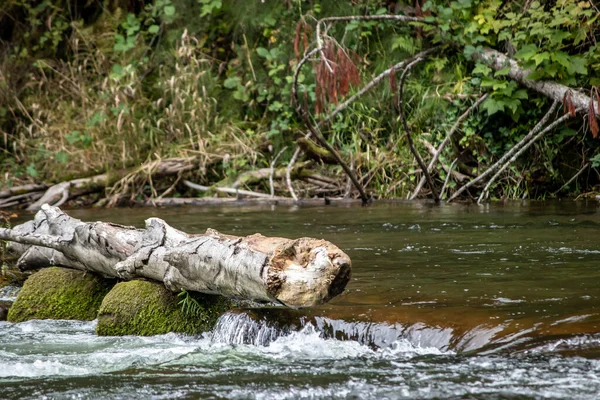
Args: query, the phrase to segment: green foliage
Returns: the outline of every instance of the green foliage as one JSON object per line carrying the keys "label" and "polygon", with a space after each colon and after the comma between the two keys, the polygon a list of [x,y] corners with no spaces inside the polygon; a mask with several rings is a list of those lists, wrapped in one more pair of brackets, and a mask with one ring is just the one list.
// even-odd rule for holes
{"label": "green foliage", "polygon": [[[474,58],[486,46],[506,53],[531,72],[529,78],[551,80],[586,89],[599,84],[600,54],[597,47],[598,15],[590,1],[560,0],[554,2],[483,0],[425,1],[422,11],[403,3],[360,1],[281,2],[202,0],[156,0],[134,7],[118,1],[99,7],[92,2],[76,13],[70,13],[65,2],[11,0],[0,7],[0,25],[7,20],[1,15],[19,16],[0,64],[0,159],[0,172],[11,181],[56,181],[71,177],[116,170],[171,156],[193,156],[200,160],[194,179],[210,185],[252,168],[266,167],[280,148],[288,147],[279,162],[287,162],[296,137],[305,133],[303,122],[298,120],[291,99],[293,72],[304,52],[314,46],[315,21],[325,16],[375,15],[402,12],[423,17],[428,23],[399,23],[391,21],[355,21],[326,24],[326,34],[356,63],[362,84],[400,60],[436,45],[444,47],[411,71],[406,81],[404,107],[418,147],[423,139],[435,146],[440,142],[461,113],[481,94],[490,93],[480,110],[464,122],[453,145],[440,157],[446,166],[458,157],[457,168],[463,173],[479,173],[528,132],[542,116],[548,100],[516,84],[508,75],[509,66],[497,72]],[[352,159],[357,171],[372,192],[381,197],[404,196],[414,187],[416,166],[399,125],[389,84],[384,82],[339,115],[323,133],[347,161]],[[556,166],[561,158],[559,150],[566,143],[595,159],[599,147],[588,139],[577,141],[572,130],[558,132],[512,170],[527,186],[535,179],[520,172],[529,169],[546,175],[558,185],[567,179]],[[310,61],[299,74],[300,100],[315,118],[335,106],[333,99],[319,109],[317,95],[323,88]],[[156,195],[152,184],[136,186],[124,181],[114,190],[130,191],[132,196]],[[322,167],[322,172],[341,179],[343,175],[338,166]],[[437,173],[438,184],[444,180],[445,172]],[[510,193],[523,193],[524,185]],[[358,87],[350,87],[350,96]]]}

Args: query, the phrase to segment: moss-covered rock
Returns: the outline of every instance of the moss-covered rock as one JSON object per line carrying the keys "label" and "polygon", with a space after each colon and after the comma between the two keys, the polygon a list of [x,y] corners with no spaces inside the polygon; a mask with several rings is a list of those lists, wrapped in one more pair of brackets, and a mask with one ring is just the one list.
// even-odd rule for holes
{"label": "moss-covered rock", "polygon": [[165,288],[163,284],[138,280],[118,283],[104,299],[99,311],[96,331],[98,335],[105,336],[138,335],[148,336],[175,332],[193,335],[212,329],[219,315],[232,307],[230,301],[220,296],[215,296],[185,293],[186,303],[191,301],[189,296],[195,300],[196,307],[185,307],[179,303],[184,300]]}
{"label": "moss-covered rock", "polygon": [[89,320],[95,319],[102,300],[114,285],[115,281],[98,277],[94,274],[75,270],[55,267],[42,269],[29,277],[25,282],[14,303],[9,310],[7,320],[13,322],[20,322],[35,319],[56,319]]}

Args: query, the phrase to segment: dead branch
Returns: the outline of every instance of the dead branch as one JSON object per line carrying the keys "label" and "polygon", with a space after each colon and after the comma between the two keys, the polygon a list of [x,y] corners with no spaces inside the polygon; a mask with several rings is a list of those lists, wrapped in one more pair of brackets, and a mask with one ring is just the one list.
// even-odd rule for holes
{"label": "dead branch", "polygon": [[560,101],[555,101],[545,115],[527,135],[518,143],[506,153],[495,163],[484,172],[464,185],[453,194],[446,202],[450,202],[460,195],[464,191],[487,177],[503,164],[516,152],[532,138],[547,122],[558,107]]}
{"label": "dead branch", "polygon": [[222,193],[233,194],[237,196],[247,196],[261,198],[279,199],[283,199],[283,197],[278,197],[268,194],[234,188],[223,187],[215,186],[205,186],[193,183],[187,180],[183,180],[183,184],[193,189],[205,192],[214,190],[214,191]]}
{"label": "dead branch", "polygon": [[406,77],[411,68],[425,59],[418,57],[406,67],[401,76],[399,88],[398,103],[398,112],[406,135],[409,148],[413,154],[424,174],[426,178],[435,202],[439,204],[439,197],[435,188],[435,186],[426,166],[416,149],[413,142],[411,133],[404,114],[404,105],[403,94]]}
{"label": "dead branch", "polygon": [[49,186],[45,184],[27,184],[20,186],[16,186],[2,190],[0,192],[0,199],[8,198],[20,195],[28,194],[34,192],[45,191]]}
{"label": "dead branch", "polygon": [[564,122],[570,118],[572,118],[571,114],[567,113],[549,125],[530,140],[524,144],[522,146],[512,157],[501,166],[493,177],[489,181],[484,188],[477,202],[480,203],[485,195],[488,193],[490,187],[504,170],[512,163],[515,162],[518,157],[534,143],[538,140],[545,134]]}
{"label": "dead branch", "polygon": [[[455,179],[459,182],[462,182],[468,180],[469,178],[468,176],[458,171],[453,171],[451,174],[450,171],[451,169],[447,165],[441,164],[443,170],[448,174],[449,174],[453,175]],[[421,139],[421,141],[430,153],[433,156],[438,153],[437,149],[430,143],[426,140],[425,139]],[[458,159],[455,160],[458,162]]]}
{"label": "dead branch", "polygon": [[447,172],[446,178],[444,182],[443,186],[440,192],[440,198],[443,200],[445,197],[445,191],[449,182],[449,179],[453,172],[458,160],[458,158],[455,158],[455,159],[450,166],[448,171]]}
{"label": "dead branch", "polygon": [[[521,68],[516,61],[497,51],[489,48],[483,48],[482,51],[474,53],[472,57],[477,60],[485,62],[488,66],[497,71],[509,67],[508,77],[535,91],[555,101],[562,102],[566,94],[570,92],[571,96],[571,100],[577,112],[585,114],[588,113],[589,106],[592,101],[592,99],[583,93],[558,83],[551,81],[536,81],[526,78],[532,71]],[[600,110],[595,110],[595,115],[600,116]]]}
{"label": "dead branch", "polygon": [[274,197],[274,184],[273,180],[274,172],[274,167],[277,160],[281,155],[287,148],[287,146],[284,146],[278,153],[274,158],[271,163],[270,166],[269,183],[270,187],[270,191],[271,197]]}
{"label": "dead branch", "polygon": [[562,191],[565,188],[571,183],[579,177],[590,165],[589,161],[588,163],[584,164],[582,168],[574,175],[563,185],[558,190],[553,193],[555,195]]}
{"label": "dead branch", "polygon": [[[271,175],[271,167],[267,168],[262,168],[245,172],[237,176],[233,182],[229,184],[230,180],[226,179],[214,185],[215,187],[222,186],[229,186],[233,188],[237,188],[242,186],[256,184],[268,180]],[[311,165],[313,162],[309,160],[293,166],[292,170],[290,172],[292,177],[296,177],[301,174],[303,169]],[[280,179],[286,177],[286,168],[282,167],[283,168],[278,168],[273,171],[273,177],[276,179]]]}
{"label": "dead branch", "polygon": [[[430,174],[442,152],[446,146],[450,141],[452,137],[462,124],[467,117],[488,97],[488,94],[484,94],[460,116],[447,134],[443,141],[439,145],[428,165],[427,170]],[[421,190],[426,180],[426,176],[422,176],[418,184],[410,198],[411,201],[416,198]]]}

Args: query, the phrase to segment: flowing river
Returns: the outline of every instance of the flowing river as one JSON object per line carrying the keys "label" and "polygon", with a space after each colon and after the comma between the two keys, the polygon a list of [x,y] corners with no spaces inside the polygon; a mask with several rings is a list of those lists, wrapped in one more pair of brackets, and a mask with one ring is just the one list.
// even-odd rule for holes
{"label": "flowing river", "polygon": [[69,213],[84,220],[100,220],[143,226],[143,219],[157,215],[184,232],[197,233],[211,227],[228,234],[243,235],[260,232],[266,235],[292,237],[311,236],[330,240],[352,257],[353,277],[345,292],[329,304],[312,310],[289,310],[281,308],[235,310],[222,316],[214,330],[196,338],[173,334],[150,337],[98,337],[94,334],[95,322],[37,321],[15,324],[0,322],[0,399],[120,398],[318,399],[461,399],[599,399],[600,395],[600,216],[598,202],[556,202],[552,203],[514,203],[480,206],[391,203],[366,207],[227,207],[148,209],[77,210]]}

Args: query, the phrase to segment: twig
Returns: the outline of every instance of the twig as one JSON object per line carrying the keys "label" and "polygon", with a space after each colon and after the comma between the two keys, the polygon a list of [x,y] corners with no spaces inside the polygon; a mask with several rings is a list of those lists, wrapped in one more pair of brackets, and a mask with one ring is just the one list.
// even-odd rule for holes
{"label": "twig", "polygon": [[414,22],[427,23],[424,19],[417,17],[410,17],[402,15],[390,15],[387,14],[383,15],[352,16],[330,17],[322,18],[316,22],[316,36],[317,46],[316,50],[320,53],[330,73],[334,72],[323,52],[323,42],[321,38],[321,25],[327,22],[356,21],[383,20],[391,20],[403,22]]}
{"label": "twig", "polygon": [[[431,160],[428,165],[427,170],[430,174],[438,159],[445,147],[450,141],[452,137],[464,121],[471,113],[475,109],[484,101],[488,98],[488,94],[484,94],[460,116],[447,134],[443,141],[441,142]],[[410,200],[414,200],[418,195],[422,188],[426,180],[426,176],[422,176],[418,184],[410,198]]]}
{"label": "twig", "polygon": [[590,165],[590,163],[588,162],[572,177],[559,189],[552,194],[556,195],[557,194],[565,188],[572,182],[576,179],[577,179],[579,175],[585,171]]}
{"label": "twig", "polygon": [[[271,163],[270,166],[270,172],[269,177],[270,191],[271,197],[274,197],[274,184],[273,180],[274,170],[274,166],[277,160],[281,155],[287,148],[287,146],[284,146],[278,153],[274,158]],[[287,174],[287,170],[286,168],[286,172]]]}
{"label": "twig", "polygon": [[453,194],[446,202],[450,202],[457,197],[463,192],[470,187],[484,179],[502,165],[516,152],[532,138],[547,122],[558,107],[559,102],[555,101],[545,115],[527,135],[518,143],[514,146],[503,156],[495,163],[484,172],[464,185]]}
{"label": "twig", "polygon": [[[343,198],[350,198],[352,186],[352,183],[349,177],[348,177],[346,182],[345,189],[344,193]],[[355,158],[351,157],[351,162],[350,166],[353,171],[355,166],[354,163],[354,159]]]}
{"label": "twig", "polygon": [[454,168],[458,161],[458,158],[455,158],[455,159],[450,166],[445,180],[442,188],[440,194],[440,199],[444,200],[445,191],[451,175]]}
{"label": "twig", "polygon": [[439,198],[432,179],[422,159],[416,149],[404,114],[404,108],[403,93],[406,77],[411,68],[423,60],[424,58],[418,57],[406,67],[401,76],[399,88],[398,103],[398,110],[403,127],[405,131],[409,147],[423,172],[426,178],[435,202],[439,204]]}
{"label": "twig", "polygon": [[288,190],[290,194],[295,201],[299,201],[296,195],[292,186],[291,176],[291,172],[294,165],[298,157],[300,152],[300,148],[296,146],[296,149],[286,169],[286,181]]}
{"label": "twig", "polygon": [[330,152],[351,180],[359,192],[363,205],[366,205],[369,201],[369,197],[362,186],[358,181],[349,167],[342,159],[338,152],[331,146],[312,124],[306,110],[301,105],[297,105],[296,111],[304,121],[307,127],[311,133],[320,143],[324,147]]}
{"label": "twig", "polygon": [[[490,187],[493,183],[506,168],[520,156],[520,155],[545,134],[553,129],[565,121],[572,117],[571,114],[567,113],[549,125],[530,140],[525,144],[507,161],[502,165],[498,171],[490,180],[484,188],[478,200],[478,204],[482,200],[484,196],[488,191]],[[522,140],[520,143],[524,141]]]}
{"label": "twig", "polygon": [[285,199],[287,198],[276,196],[272,196],[269,194],[260,193],[251,191],[238,189],[234,188],[218,187],[210,187],[196,184],[187,180],[183,180],[183,183],[187,186],[193,189],[201,191],[208,191],[213,190],[224,193],[231,194],[261,198],[278,199]]}

